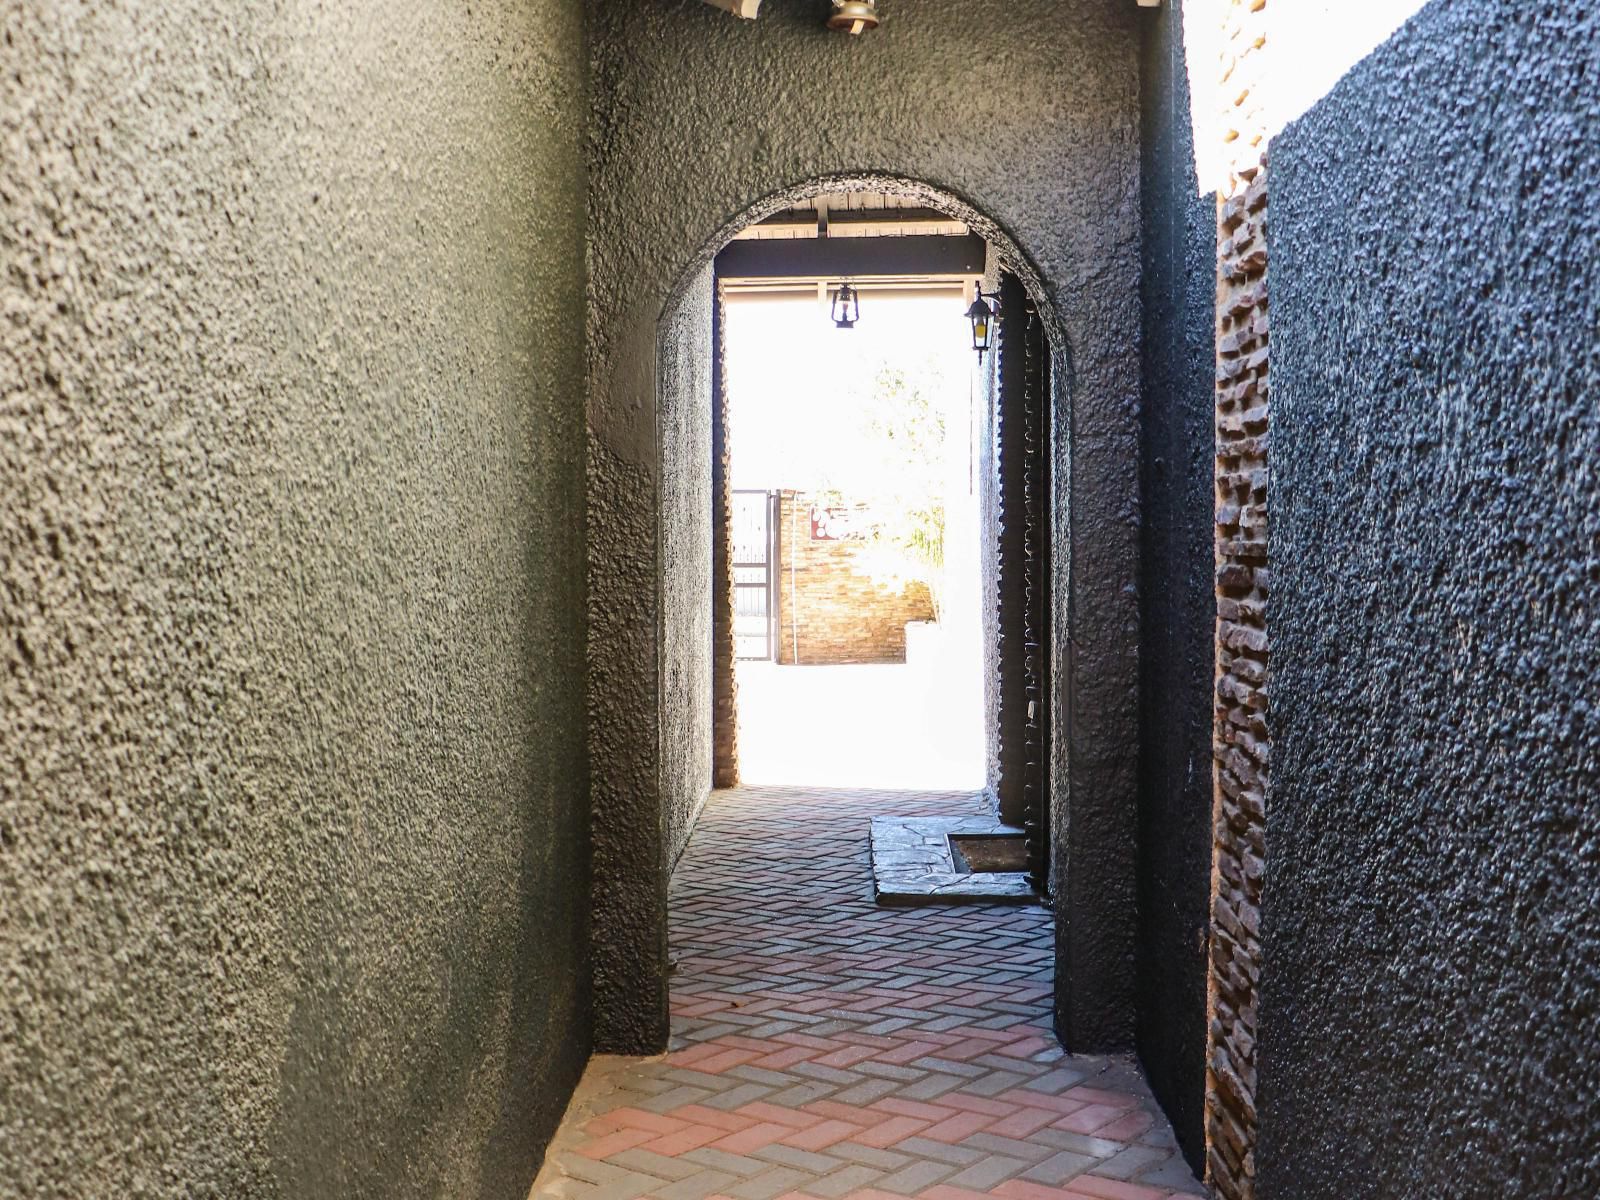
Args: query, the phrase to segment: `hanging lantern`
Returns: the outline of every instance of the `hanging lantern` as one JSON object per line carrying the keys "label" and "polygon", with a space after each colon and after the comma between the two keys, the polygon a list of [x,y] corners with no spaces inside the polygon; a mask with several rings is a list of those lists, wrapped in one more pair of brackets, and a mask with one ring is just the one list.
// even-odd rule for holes
{"label": "hanging lantern", "polygon": [[863,30],[876,28],[880,22],[876,7],[876,0],[832,0],[832,11],[826,23],[830,29],[847,31],[858,36]]}
{"label": "hanging lantern", "polygon": [[859,318],[859,299],[856,291],[849,283],[842,283],[836,290],[832,308],[832,320],[838,329],[852,329]]}
{"label": "hanging lantern", "polygon": [[[966,313],[972,329],[973,348],[977,351],[981,364],[985,352],[992,347],[994,330],[998,320],[997,303],[993,305],[986,299],[980,285],[976,287],[976,298]],[[989,299],[998,301],[992,292]]]}

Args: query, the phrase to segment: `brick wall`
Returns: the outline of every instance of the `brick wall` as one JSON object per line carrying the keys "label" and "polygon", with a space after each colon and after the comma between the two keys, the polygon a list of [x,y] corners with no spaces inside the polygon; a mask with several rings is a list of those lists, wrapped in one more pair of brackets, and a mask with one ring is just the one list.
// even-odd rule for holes
{"label": "brick wall", "polygon": [[1214,724],[1213,892],[1212,896],[1206,1118],[1208,1180],[1223,1200],[1253,1200],[1255,1193],[1257,1001],[1261,966],[1258,921],[1264,862],[1265,801],[1269,755],[1267,712],[1268,647],[1264,612],[1269,588],[1266,542],[1268,483],[1268,393],[1266,8],[1268,0],[1224,0],[1223,46],[1217,79],[1226,172],[1219,194],[1216,409],[1216,683]]}
{"label": "brick wall", "polygon": [[933,608],[926,586],[916,582],[899,589],[873,578],[864,568],[865,542],[848,540],[813,540],[809,513],[815,498],[806,492],[782,491],[779,510],[778,659],[780,663],[822,664],[835,663],[889,663],[905,661],[905,623],[933,620]]}

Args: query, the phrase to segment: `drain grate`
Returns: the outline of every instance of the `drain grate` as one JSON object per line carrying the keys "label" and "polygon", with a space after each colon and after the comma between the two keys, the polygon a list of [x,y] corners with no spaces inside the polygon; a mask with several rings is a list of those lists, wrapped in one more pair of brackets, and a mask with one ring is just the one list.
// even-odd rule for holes
{"label": "drain grate", "polygon": [[1025,837],[1012,834],[950,834],[948,838],[955,870],[963,874],[1017,872],[1028,871],[1028,857]]}

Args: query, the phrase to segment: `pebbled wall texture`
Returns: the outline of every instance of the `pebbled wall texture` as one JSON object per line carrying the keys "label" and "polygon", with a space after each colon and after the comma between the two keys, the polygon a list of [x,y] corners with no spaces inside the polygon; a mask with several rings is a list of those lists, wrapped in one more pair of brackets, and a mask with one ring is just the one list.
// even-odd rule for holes
{"label": "pebbled wall texture", "polygon": [[1196,177],[1181,5],[1175,0],[1150,16],[1142,61],[1143,386],[1142,401],[1139,854],[1138,1049],[1152,1087],[1169,1115],[1191,1167],[1203,1169],[1209,885],[1211,866],[1211,743],[1214,599],[1212,538],[1214,313],[1216,297],[1217,210],[1214,197],[1200,195]]}
{"label": "pebbled wall texture", "polygon": [[738,21],[696,0],[591,6],[589,423],[591,748],[593,767],[597,1031],[608,1050],[656,1050],[666,1043],[664,815],[700,799],[660,795],[662,745],[711,735],[662,705],[661,597],[678,565],[662,556],[662,477],[683,465],[657,456],[663,438],[656,404],[658,324],[671,299],[739,225],[847,177],[954,205],[983,235],[1006,243],[1042,296],[1071,378],[1060,399],[1059,537],[1072,551],[1058,553],[1062,621],[1071,613],[1078,651],[1057,674],[1073,713],[1071,781],[1061,768],[1062,862],[1070,898],[1062,907],[1062,1032],[1079,1048],[1131,1044],[1134,895],[1133,838],[1137,624],[1138,178],[1137,10],[1130,4],[940,0],[886,6],[883,28],[858,39],[827,31],[812,3],[768,3],[757,21]]}
{"label": "pebbled wall texture", "polygon": [[1273,758],[1262,935],[1259,1194],[1299,1200],[1400,1195],[1571,1197],[1600,1194],[1600,832],[1594,801],[1600,790],[1600,616],[1600,207],[1600,17],[1592,7],[1495,0],[1436,0],[1272,144],[1273,466]]}
{"label": "pebbled wall texture", "polygon": [[57,3],[6,6],[0,24],[0,862],[0,1196],[522,1197],[587,1051],[582,442],[584,164],[581,6],[554,0],[474,4],[173,3],[156,6]]}
{"label": "pebbled wall texture", "polygon": [[[998,355],[991,351],[973,365],[972,392],[976,411],[975,460],[980,466],[977,477],[980,594],[980,634],[984,655],[985,787],[997,802],[1001,769],[1001,716],[1000,689],[1001,667],[999,598],[1000,578],[999,400]],[[980,284],[986,296],[998,293],[1003,264],[992,243],[986,250],[986,272]]]}
{"label": "pebbled wall texture", "polygon": [[[995,615],[996,701],[991,713],[996,751],[996,813],[1007,822],[1026,829],[1030,763],[1045,747],[1028,745],[1029,565],[1030,532],[1038,530],[1037,513],[1030,531],[1027,491],[1031,461],[1030,431],[1037,437],[1039,421],[1029,422],[1030,413],[1038,414],[1043,380],[1031,379],[1026,348],[1030,317],[1027,291],[1014,275],[1006,272],[999,282],[992,304],[997,313],[991,351],[994,387],[995,586],[991,594]],[[1036,637],[1042,632],[1036,624],[1033,631]]]}
{"label": "pebbled wall texture", "polygon": [[662,712],[667,722],[687,735],[662,738],[660,794],[663,798],[665,863],[670,871],[684,849],[712,782],[712,489],[713,353],[712,324],[715,299],[712,267],[706,266],[674,300],[659,329],[661,460],[662,506],[684,518],[661,526],[662,585],[661,634],[663,651]]}

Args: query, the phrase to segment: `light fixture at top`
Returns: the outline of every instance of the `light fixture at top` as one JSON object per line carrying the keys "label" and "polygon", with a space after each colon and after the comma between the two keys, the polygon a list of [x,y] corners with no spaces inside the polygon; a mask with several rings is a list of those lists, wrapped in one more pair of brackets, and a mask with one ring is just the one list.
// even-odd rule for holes
{"label": "light fixture at top", "polygon": [[875,0],[832,0],[832,11],[827,22],[828,28],[847,31],[856,36],[867,29],[876,28],[880,22]]}
{"label": "light fixture at top", "polygon": [[853,286],[847,283],[841,283],[835,293],[831,313],[836,329],[853,329],[859,318],[859,296]]}
{"label": "light fixture at top", "polygon": [[995,327],[998,322],[998,297],[992,293],[986,298],[979,282],[975,289],[976,298],[965,314],[971,325],[973,346],[981,363],[986,352],[992,348]]}

